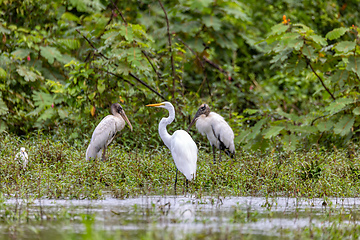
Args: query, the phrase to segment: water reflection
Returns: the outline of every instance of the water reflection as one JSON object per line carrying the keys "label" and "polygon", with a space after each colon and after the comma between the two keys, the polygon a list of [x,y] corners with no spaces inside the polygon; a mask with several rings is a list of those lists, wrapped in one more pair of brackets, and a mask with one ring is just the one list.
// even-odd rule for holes
{"label": "water reflection", "polygon": [[[193,196],[143,196],[121,200],[109,197],[103,200],[50,200],[46,199],[29,201],[18,199],[12,199],[5,201],[6,205],[15,207],[31,212],[37,213],[41,212],[47,215],[60,211],[68,212],[71,216],[75,216],[70,225],[62,225],[63,229],[70,228],[80,232],[85,228],[81,222],[81,214],[95,215],[95,229],[130,231],[145,231],[150,228],[164,230],[173,232],[175,237],[181,239],[184,233],[208,230],[212,232],[227,230],[233,230],[256,235],[277,236],[280,229],[296,229],[308,226],[325,226],[329,223],[328,218],[329,214],[346,214],[357,210],[359,205],[359,199],[351,198],[339,198],[319,199],[284,198],[240,197],[205,197],[197,198]],[[345,224],[360,224],[356,219],[341,222]]]}

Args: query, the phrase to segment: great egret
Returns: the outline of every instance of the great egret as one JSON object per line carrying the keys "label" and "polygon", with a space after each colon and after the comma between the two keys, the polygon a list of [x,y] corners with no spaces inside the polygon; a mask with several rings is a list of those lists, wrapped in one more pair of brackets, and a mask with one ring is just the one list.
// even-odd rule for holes
{"label": "great egret", "polygon": [[[107,146],[109,145],[114,138],[117,132],[122,130],[125,125],[125,120],[130,127],[132,132],[132,126],[127,117],[123,109],[119,103],[115,103],[111,105],[111,111],[112,115],[109,115],[102,119],[102,120],[97,126],[94,131],[92,135],[91,141],[87,149],[86,154],[86,160],[94,159],[102,157],[100,158],[105,161],[105,155]],[[102,156],[101,151],[103,151]]]}
{"label": "great egret", "polygon": [[[165,144],[170,150],[176,166],[179,171],[185,175],[186,179],[186,183],[191,180],[195,178],[196,173],[197,155],[198,150],[196,145],[192,138],[186,131],[182,130],[177,130],[171,135],[166,131],[166,126],[173,122],[175,118],[175,111],[173,105],[169,102],[161,102],[163,103],[150,104],[145,106],[154,107],[159,107],[167,109],[169,112],[169,117],[161,119],[158,130],[161,138]],[[177,169],[176,172],[176,176],[174,188],[176,193],[177,173]]]}
{"label": "great egret", "polygon": [[15,155],[15,160],[18,161],[19,164],[22,164],[22,167],[25,171],[28,161],[28,155],[24,147],[21,147],[19,152]]}
{"label": "great egret", "polygon": [[231,128],[221,115],[214,112],[211,112],[209,106],[206,104],[202,104],[197,111],[195,116],[188,127],[188,131],[196,121],[196,127],[201,134],[206,135],[212,147],[213,151],[214,163],[216,163],[215,154],[215,147],[220,150],[219,158],[221,162],[221,151],[224,150],[226,154],[232,157],[235,153],[234,138],[234,134]]}

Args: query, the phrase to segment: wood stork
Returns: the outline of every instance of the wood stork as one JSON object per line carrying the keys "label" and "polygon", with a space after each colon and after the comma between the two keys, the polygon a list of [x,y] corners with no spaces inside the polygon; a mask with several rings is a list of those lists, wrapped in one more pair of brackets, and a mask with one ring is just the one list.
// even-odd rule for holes
{"label": "wood stork", "polygon": [[[123,109],[119,103],[115,103],[111,105],[111,111],[112,115],[109,115],[102,119],[102,120],[97,126],[94,131],[92,135],[91,141],[87,149],[86,154],[86,160],[94,159],[102,157],[100,158],[105,161],[106,149],[111,142],[114,138],[117,132],[122,130],[125,125],[125,120],[130,127],[132,132],[132,126],[127,117]],[[100,154],[103,150],[102,155]]]}
{"label": "wood stork", "polygon": [[219,157],[220,162],[221,160],[221,151],[224,150],[226,154],[233,158],[235,153],[234,138],[234,134],[231,128],[221,115],[210,111],[210,107],[206,104],[202,104],[199,108],[189,126],[187,132],[196,121],[196,127],[201,134],[206,135],[212,147],[213,151],[214,164],[216,163],[215,152],[215,147],[220,150]]}
{"label": "wood stork", "polygon": [[28,162],[28,155],[24,147],[21,147],[19,152],[15,155],[15,160],[19,162],[18,163],[22,165],[23,170],[25,170],[27,166]]}
{"label": "wood stork", "polygon": [[176,194],[177,170],[184,174],[186,178],[186,184],[190,181],[195,178],[196,174],[197,155],[198,151],[197,147],[195,143],[191,137],[186,131],[182,130],[177,130],[171,135],[166,131],[166,126],[173,122],[175,118],[175,111],[173,105],[169,102],[161,102],[163,103],[150,104],[145,106],[154,107],[166,108],[169,112],[169,117],[165,118],[162,118],[159,124],[158,130],[161,138],[165,144],[170,150],[177,169],[176,172],[176,176],[174,188]]}

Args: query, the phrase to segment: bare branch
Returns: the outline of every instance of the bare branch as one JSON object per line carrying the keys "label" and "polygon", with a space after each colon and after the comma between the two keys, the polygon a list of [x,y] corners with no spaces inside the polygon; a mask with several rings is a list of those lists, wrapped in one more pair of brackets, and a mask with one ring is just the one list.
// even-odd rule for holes
{"label": "bare branch", "polygon": [[153,92],[164,100],[166,100],[164,96],[163,96],[150,86],[148,84],[141,80],[133,74],[130,72],[129,71],[129,75],[145,86]]}
{"label": "bare branch", "polygon": [[161,77],[159,72],[157,71],[155,67],[152,63],[147,53],[143,50],[141,50],[141,51],[148,61],[149,63],[152,67],[158,78],[159,79]]}
{"label": "bare branch", "polygon": [[326,86],[323,81],[322,79],[316,72],[311,64],[310,60],[306,57],[303,55],[306,60],[307,63],[310,67],[312,71],[317,77],[320,81],[322,85],[328,93],[329,93],[333,100],[335,100],[336,99],[330,91]]}
{"label": "bare branch", "polygon": [[126,27],[128,25],[127,22],[122,13],[118,8],[115,3],[111,0],[110,1],[118,12],[122,19]]}
{"label": "bare branch", "polygon": [[172,50],[171,36],[169,26],[169,22],[168,18],[167,13],[161,1],[162,0],[158,0],[159,3],[165,15],[166,22],[167,26],[167,30],[169,46],[170,56],[172,71],[173,83],[173,87],[172,96],[174,99],[175,87],[175,80],[176,76],[175,69],[174,60]]}
{"label": "bare branch", "polygon": [[215,68],[227,76],[229,80],[233,80],[233,78],[232,78],[230,73],[226,71],[218,65],[210,60],[204,56],[203,57],[203,58],[205,61],[206,62],[211,66]]}

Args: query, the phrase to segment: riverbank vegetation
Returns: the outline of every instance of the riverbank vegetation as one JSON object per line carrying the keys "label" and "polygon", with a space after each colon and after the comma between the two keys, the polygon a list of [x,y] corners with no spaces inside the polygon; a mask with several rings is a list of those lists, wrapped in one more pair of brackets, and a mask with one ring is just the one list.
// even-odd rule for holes
{"label": "riverbank vegetation", "polygon": [[[38,135],[23,139],[2,133],[0,170],[1,176],[1,189],[3,194],[8,197],[25,197],[59,199],[100,199],[106,194],[110,193],[113,197],[120,198],[134,197],[140,195],[174,195],[175,166],[169,151],[165,146],[155,149],[127,149],[116,143],[110,145],[107,161],[85,161],[86,144],[75,146],[68,143],[66,139],[51,140],[45,135]],[[208,195],[215,196],[272,196],[320,198],[325,197],[357,197],[359,192],[360,166],[358,160],[358,149],[356,145],[349,146],[347,150],[335,148],[331,151],[323,149],[312,149],[308,151],[279,153],[274,151],[265,154],[260,151],[246,151],[238,150],[234,159],[223,157],[223,161],[217,164],[212,164],[212,154],[209,147],[201,145],[198,156],[198,163],[196,180],[190,183],[187,190],[184,186],[184,176],[179,174],[178,190],[180,194],[187,193],[200,197]],[[25,171],[14,156],[19,150],[19,142],[26,147],[29,157],[29,163]]]}

